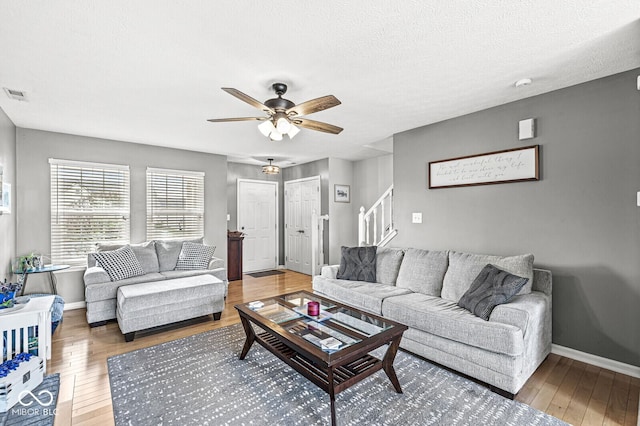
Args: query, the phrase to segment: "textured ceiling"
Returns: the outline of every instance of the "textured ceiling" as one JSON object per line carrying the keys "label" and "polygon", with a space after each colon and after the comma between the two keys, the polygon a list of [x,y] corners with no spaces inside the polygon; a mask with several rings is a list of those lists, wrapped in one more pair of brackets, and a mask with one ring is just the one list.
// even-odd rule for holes
{"label": "textured ceiling", "polygon": [[[379,155],[389,148],[391,134],[635,68],[640,66],[640,2],[636,0],[605,1],[559,0],[445,1],[441,0],[351,1],[326,0],[321,2],[237,0],[195,1],[45,1],[3,0],[0,4],[0,86],[27,91],[29,102],[17,102],[0,93],[0,106],[17,126],[222,154],[235,161],[257,162],[251,158],[277,157],[283,165],[329,157],[360,159]],[[234,87],[261,101],[273,97],[269,85],[278,80],[290,85],[285,97],[297,103],[333,93],[343,105],[309,116],[345,128],[338,136],[303,129],[293,141],[271,142],[258,133],[255,122],[209,123],[205,119],[261,115],[258,111],[222,91],[220,87]],[[532,85],[516,89],[512,83],[525,76],[535,80]]]}

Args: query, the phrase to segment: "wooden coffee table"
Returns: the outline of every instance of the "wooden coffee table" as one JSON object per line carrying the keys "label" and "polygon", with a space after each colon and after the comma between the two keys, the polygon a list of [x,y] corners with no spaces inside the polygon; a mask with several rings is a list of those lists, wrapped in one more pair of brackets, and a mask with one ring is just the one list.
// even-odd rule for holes
{"label": "wooden coffee table", "polygon": [[[236,305],[246,334],[246,340],[239,359],[244,359],[255,340],[256,341],[309,380],[329,394],[331,410],[331,421],[334,425],[336,419],[335,404],[335,395],[376,372],[383,369],[393,385],[396,392],[403,393],[393,365],[403,332],[407,329],[405,325],[350,307],[317,295],[302,291],[283,295],[259,301],[264,305],[260,307],[247,303]],[[330,318],[322,320],[323,316],[316,318],[306,316],[308,301],[320,301],[322,312],[330,313]],[[390,344],[382,360],[368,354],[373,350],[386,344]],[[327,344],[330,337],[340,343],[338,348],[327,348],[321,341]],[[263,331],[256,333],[252,324],[256,325]]]}

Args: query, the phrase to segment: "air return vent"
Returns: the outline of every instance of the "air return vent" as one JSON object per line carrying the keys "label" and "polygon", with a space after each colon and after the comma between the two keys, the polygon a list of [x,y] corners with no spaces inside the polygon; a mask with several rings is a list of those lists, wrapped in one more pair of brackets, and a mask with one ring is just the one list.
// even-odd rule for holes
{"label": "air return vent", "polygon": [[15,100],[22,101],[27,101],[26,92],[18,90],[6,88],[3,88],[8,97]]}

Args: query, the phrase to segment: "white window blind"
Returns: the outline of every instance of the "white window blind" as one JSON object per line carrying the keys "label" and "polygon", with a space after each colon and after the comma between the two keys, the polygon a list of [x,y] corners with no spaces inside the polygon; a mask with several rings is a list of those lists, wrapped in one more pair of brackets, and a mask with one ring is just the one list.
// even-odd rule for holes
{"label": "white window blind", "polygon": [[184,237],[202,237],[204,233],[204,173],[198,172],[147,168],[147,240]]}
{"label": "white window blind", "polygon": [[86,254],[95,250],[96,242],[128,243],[130,238],[130,186],[128,166],[80,162],[50,159],[51,185],[51,254],[52,262],[74,265],[86,265]]}

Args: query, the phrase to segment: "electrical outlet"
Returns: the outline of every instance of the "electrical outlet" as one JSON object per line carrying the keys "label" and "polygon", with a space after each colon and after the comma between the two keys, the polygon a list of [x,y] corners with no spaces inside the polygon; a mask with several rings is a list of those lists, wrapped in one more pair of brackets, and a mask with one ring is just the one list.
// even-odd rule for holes
{"label": "electrical outlet", "polygon": [[412,223],[422,223],[422,213],[420,212],[416,212],[412,213]]}
{"label": "electrical outlet", "polygon": [[227,221],[230,221],[231,217],[230,219],[230,214],[227,214]]}

